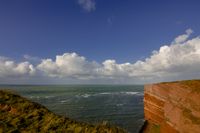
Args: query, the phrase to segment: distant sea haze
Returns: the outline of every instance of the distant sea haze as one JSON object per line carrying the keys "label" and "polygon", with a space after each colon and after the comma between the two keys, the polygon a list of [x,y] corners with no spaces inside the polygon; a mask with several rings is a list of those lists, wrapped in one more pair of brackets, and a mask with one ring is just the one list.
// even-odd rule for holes
{"label": "distant sea haze", "polygon": [[98,123],[103,121],[107,121],[112,124],[119,126],[125,129],[129,132],[138,132],[143,122],[144,115],[143,114],[143,91],[144,86],[140,85],[57,85],[59,86],[51,85],[36,86],[32,85],[5,85],[0,87],[0,88],[9,89],[13,90],[21,95],[41,104],[45,106],[50,110],[58,114],[63,115],[76,120],[94,123]]}

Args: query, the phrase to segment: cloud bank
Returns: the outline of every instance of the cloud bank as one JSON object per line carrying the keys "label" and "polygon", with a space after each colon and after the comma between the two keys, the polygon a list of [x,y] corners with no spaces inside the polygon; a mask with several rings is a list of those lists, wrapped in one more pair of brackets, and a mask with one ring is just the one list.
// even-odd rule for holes
{"label": "cloud bank", "polygon": [[17,63],[16,62],[4,57],[0,57],[0,77],[6,79],[6,77],[19,76],[17,77],[24,76],[32,77],[37,76],[39,80],[40,78],[53,79],[63,81],[63,83],[72,79],[78,82],[88,81],[86,83],[99,83],[100,80],[103,83],[138,83],[155,82],[175,80],[189,79],[194,78],[200,78],[200,37],[196,37],[189,40],[188,39],[193,31],[189,28],[184,35],[180,35],[173,40],[171,44],[162,46],[159,50],[152,51],[152,55],[144,60],[139,60],[133,63],[128,63],[130,62],[119,64],[116,60],[108,59],[101,63],[94,61],[88,61],[85,57],[81,56],[76,53],[65,53],[61,55],[56,56],[55,60],[51,59],[42,59],[42,61],[35,65],[32,65],[29,61]]}

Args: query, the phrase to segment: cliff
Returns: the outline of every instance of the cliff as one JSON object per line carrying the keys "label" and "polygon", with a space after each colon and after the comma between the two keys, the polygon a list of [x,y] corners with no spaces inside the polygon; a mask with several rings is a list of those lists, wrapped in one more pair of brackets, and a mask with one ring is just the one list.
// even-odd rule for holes
{"label": "cliff", "polygon": [[4,91],[0,90],[0,131],[1,133],[14,132],[55,132],[84,133],[125,133],[125,131],[117,127],[111,126],[105,123],[100,124],[96,125],[89,124],[82,122],[78,122],[62,116],[57,115],[50,111],[42,105],[32,102],[27,99],[20,96],[7,91]]}
{"label": "cliff", "polygon": [[190,80],[186,81],[182,81],[166,83],[162,83],[146,85],[145,87],[144,96],[144,115],[146,120],[145,124],[143,128],[143,133],[200,133],[200,80]]}

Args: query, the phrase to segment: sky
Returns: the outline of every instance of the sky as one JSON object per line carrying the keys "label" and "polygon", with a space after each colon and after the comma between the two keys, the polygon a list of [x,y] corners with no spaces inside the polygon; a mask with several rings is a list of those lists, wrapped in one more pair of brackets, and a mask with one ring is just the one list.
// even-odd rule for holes
{"label": "sky", "polygon": [[188,79],[200,79],[200,19],[199,15],[200,9],[200,1],[196,0],[168,0],[166,1],[156,0],[63,0],[0,0],[0,84],[139,84]]}

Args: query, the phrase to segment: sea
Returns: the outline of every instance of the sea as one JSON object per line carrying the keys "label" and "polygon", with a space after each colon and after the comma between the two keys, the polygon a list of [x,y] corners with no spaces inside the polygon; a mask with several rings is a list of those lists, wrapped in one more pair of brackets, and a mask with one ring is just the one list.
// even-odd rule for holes
{"label": "sea", "polygon": [[31,100],[41,104],[45,106],[50,110],[57,114],[65,116],[78,121],[88,122],[94,124],[103,122],[107,122],[113,125],[116,125],[126,130],[131,133],[137,133],[140,129],[144,122],[143,100],[143,96],[144,86],[142,85],[1,85],[0,88],[5,89],[9,89]]}

